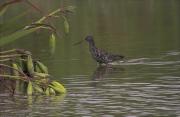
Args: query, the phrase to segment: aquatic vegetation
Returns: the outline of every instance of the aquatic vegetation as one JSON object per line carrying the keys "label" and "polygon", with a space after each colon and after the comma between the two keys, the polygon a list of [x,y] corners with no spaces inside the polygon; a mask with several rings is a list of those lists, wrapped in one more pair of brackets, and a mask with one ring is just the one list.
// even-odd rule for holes
{"label": "aquatic vegetation", "polygon": [[56,38],[54,34],[53,33],[50,35],[49,42],[49,48],[51,54],[52,52],[52,55],[55,51],[56,43]]}
{"label": "aquatic vegetation", "polygon": [[[51,25],[51,19],[58,18],[60,18],[64,20],[64,27],[65,33],[69,33],[69,24],[67,18],[66,19],[67,14],[72,13],[74,11],[74,7],[72,6],[66,6],[68,7],[58,8],[56,9],[51,12],[44,15],[39,19],[37,21],[33,22],[29,25],[29,24],[24,26],[24,28],[18,29],[16,31],[9,34],[5,35],[2,37],[0,37],[0,46],[2,46],[10,43],[25,36],[34,32],[40,29],[48,29],[52,35],[56,36],[56,29],[55,27]],[[8,7],[9,7],[16,3],[16,4],[19,3],[24,2],[31,6],[34,9],[39,12],[42,12],[40,8],[37,7],[37,5],[35,5],[29,1],[19,0],[11,0],[13,1],[6,2],[2,4],[0,4],[0,17],[2,17],[5,12],[7,12]],[[2,27],[7,27],[2,25],[1,26],[1,32],[5,32],[7,29],[2,30],[4,28]],[[10,22],[12,23],[9,25],[11,28],[13,23],[16,24],[15,20],[14,22]],[[55,40],[53,40],[53,41],[52,45],[55,45]],[[50,46],[52,47],[50,48],[54,47],[56,46]],[[6,25],[8,25],[7,23]],[[22,13],[23,15],[23,12]],[[17,18],[18,20],[18,17]]]}
{"label": "aquatic vegetation", "polygon": [[9,90],[12,94],[21,93],[29,95],[38,95],[43,94],[48,96],[51,95],[57,95],[61,94],[66,93],[66,90],[62,84],[57,81],[49,79],[52,77],[48,72],[48,68],[41,62],[39,60],[33,59],[31,53],[28,51],[27,51],[20,49],[14,49],[6,51],[1,51],[0,54],[0,81],[3,82],[7,81],[8,80],[13,82],[13,84],[10,89],[5,87],[9,87],[9,84],[4,83],[5,90]]}
{"label": "aquatic vegetation", "polygon": [[[10,91],[11,94],[24,93],[28,95],[37,95],[41,94],[48,95],[57,95],[61,94],[66,93],[66,90],[62,84],[57,81],[52,80],[49,78],[53,77],[49,74],[48,69],[41,61],[34,59],[29,51],[27,51],[20,49],[13,49],[11,50],[5,51],[1,51],[0,54],[0,82],[4,82],[0,86],[3,89]],[[15,41],[41,29],[45,29],[49,31],[50,36],[49,37],[49,45],[50,51],[52,54],[55,52],[57,32],[56,31],[56,27],[52,26],[52,19],[57,18],[61,18],[64,22],[64,31],[65,33],[69,33],[69,25],[67,17],[67,14],[71,13],[74,11],[74,7],[70,6],[61,8],[57,8],[49,13],[44,14],[40,8],[38,6],[31,2],[27,0],[9,0],[11,1],[7,1],[0,4],[0,17],[4,17],[2,16],[7,13],[9,8],[12,7],[16,7],[16,4],[20,3],[24,3],[29,5],[32,8],[39,12],[42,16],[37,20],[32,22],[31,24],[23,25],[23,27],[15,29],[17,27],[13,27],[16,23],[16,20],[28,13],[29,13],[30,10],[20,12],[17,16],[12,17],[13,20],[7,21],[4,25],[4,23],[0,24],[1,28],[0,31],[0,35],[2,32],[3,34],[0,38],[0,47]],[[13,28],[16,31],[10,31],[6,34],[7,33],[4,34],[7,30],[8,28],[11,29]],[[7,83],[5,82],[8,81]]]}

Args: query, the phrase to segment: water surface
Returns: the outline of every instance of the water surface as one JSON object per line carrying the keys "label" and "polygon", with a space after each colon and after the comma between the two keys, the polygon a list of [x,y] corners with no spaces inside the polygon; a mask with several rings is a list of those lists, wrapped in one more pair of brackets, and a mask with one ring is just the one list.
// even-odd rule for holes
{"label": "water surface", "polygon": [[[70,27],[70,34],[66,35],[63,32],[62,21],[55,21],[54,25],[57,26],[57,30],[61,34],[57,41],[57,47],[54,55],[50,55],[48,44],[48,32],[38,32],[3,47],[4,49],[13,48],[23,48],[32,51],[34,57],[39,58],[48,66],[50,73],[54,75],[54,79],[61,81],[69,91],[66,95],[49,97],[45,96],[36,96],[30,97],[19,95],[10,98],[8,94],[0,94],[0,116],[57,116],[88,117],[92,116],[109,117],[117,117],[121,116],[126,117],[157,116],[180,116],[180,58],[180,32],[180,16],[179,12],[180,8],[180,1],[176,0],[146,0],[142,1],[136,0],[113,0],[109,1],[105,0],[77,0],[61,1],[57,0],[53,2],[46,0],[46,2],[39,2],[39,5],[46,11],[57,8],[59,4],[76,6],[76,12],[69,17]],[[99,67],[89,54],[88,47],[86,43],[75,46],[73,44],[83,39],[90,34],[94,36],[97,46],[113,53],[121,53],[127,57],[127,62],[121,64],[107,67],[103,66]],[[24,7],[17,8],[11,8],[7,14],[3,18],[3,23],[8,18],[14,15]],[[39,16],[27,15],[16,23],[20,25],[27,23]]]}

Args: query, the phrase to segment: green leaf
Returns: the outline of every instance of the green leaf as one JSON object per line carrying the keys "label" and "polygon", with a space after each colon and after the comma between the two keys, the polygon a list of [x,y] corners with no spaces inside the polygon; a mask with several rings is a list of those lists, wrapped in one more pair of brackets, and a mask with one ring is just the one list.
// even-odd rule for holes
{"label": "green leaf", "polygon": [[12,67],[14,68],[13,71],[13,75],[18,76],[19,76],[18,67],[16,63],[12,63]]}
{"label": "green leaf", "polygon": [[34,68],[33,61],[31,55],[28,55],[27,62],[27,69],[30,75],[33,75],[34,73]]}
{"label": "green leaf", "polygon": [[49,43],[50,51],[51,54],[54,54],[56,46],[56,38],[54,34],[52,33],[49,39]]}
{"label": "green leaf", "polygon": [[27,87],[27,95],[32,95],[33,91],[32,82],[30,80]]}
{"label": "green leaf", "polygon": [[51,76],[49,74],[43,73],[34,72],[34,75],[42,78],[45,78]]}
{"label": "green leaf", "polygon": [[55,95],[56,94],[54,90],[54,89],[51,88],[50,87],[49,92],[51,95]]}
{"label": "green leaf", "polygon": [[33,84],[34,88],[37,93],[39,93],[43,94],[44,92],[42,88],[38,85],[37,84]]}
{"label": "green leaf", "polygon": [[50,94],[50,88],[49,87],[45,90],[45,93],[48,97]]}
{"label": "green leaf", "polygon": [[36,65],[38,66],[41,71],[41,73],[45,73],[48,74],[48,69],[44,64],[39,61],[36,61]]}
{"label": "green leaf", "polygon": [[52,81],[49,86],[54,89],[57,93],[66,93],[66,90],[63,85],[56,81]]}
{"label": "green leaf", "polygon": [[[36,28],[31,28],[28,30],[20,30],[15,32],[11,34],[0,38],[0,46],[2,46],[14,41],[23,37],[35,31],[40,28],[42,28],[42,26],[40,26]],[[35,22],[36,23],[41,23],[51,16],[52,16],[62,11],[62,9],[58,8],[60,9],[57,9],[45,16],[44,16]],[[69,25],[67,21],[65,21],[66,27],[66,32],[70,32],[68,31],[69,29]],[[0,8],[1,10],[1,6]]]}
{"label": "green leaf", "polygon": [[63,15],[64,21],[64,27],[65,33],[69,33],[69,24],[67,18],[64,16]]}
{"label": "green leaf", "polygon": [[21,38],[22,37],[23,37],[37,30],[38,29],[40,28],[32,28],[34,29],[24,30],[20,30],[11,34],[4,37],[0,38],[0,46],[2,46],[9,43]]}

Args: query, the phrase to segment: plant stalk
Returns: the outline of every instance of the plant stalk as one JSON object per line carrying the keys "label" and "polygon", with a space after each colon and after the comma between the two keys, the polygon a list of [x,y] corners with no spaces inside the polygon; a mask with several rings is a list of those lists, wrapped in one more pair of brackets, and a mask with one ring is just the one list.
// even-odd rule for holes
{"label": "plant stalk", "polygon": [[16,76],[8,75],[4,75],[0,74],[0,77],[6,78],[10,78],[15,80],[19,80],[27,81],[29,80],[26,80],[26,77]]}

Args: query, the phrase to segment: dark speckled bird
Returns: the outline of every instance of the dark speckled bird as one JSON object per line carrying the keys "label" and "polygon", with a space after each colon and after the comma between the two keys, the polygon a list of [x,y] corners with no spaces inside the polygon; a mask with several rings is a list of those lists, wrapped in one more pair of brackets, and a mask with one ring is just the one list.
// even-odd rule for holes
{"label": "dark speckled bird", "polygon": [[117,55],[106,52],[100,49],[95,46],[95,43],[92,36],[88,36],[84,39],[89,43],[89,50],[93,58],[100,64],[108,64],[113,62],[122,60],[124,57],[125,56],[119,55]]}

